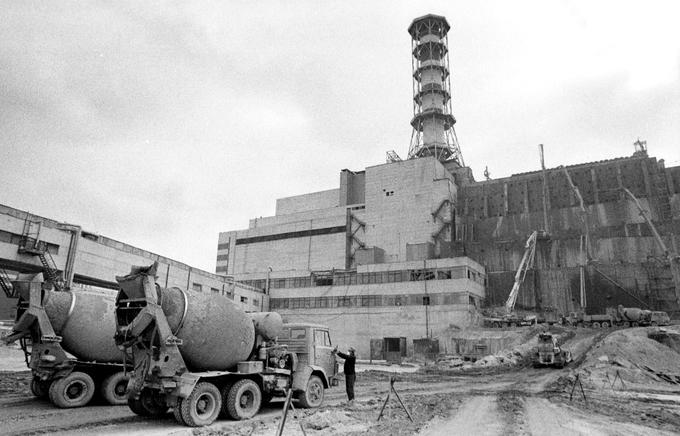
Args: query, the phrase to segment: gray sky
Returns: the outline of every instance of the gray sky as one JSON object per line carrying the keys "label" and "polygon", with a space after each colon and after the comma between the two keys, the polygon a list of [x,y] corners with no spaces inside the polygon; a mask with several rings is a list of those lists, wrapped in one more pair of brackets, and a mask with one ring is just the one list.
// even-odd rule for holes
{"label": "gray sky", "polygon": [[429,2],[301,1],[101,2],[0,0],[0,203],[67,222],[213,272],[218,232],[246,228],[250,217],[273,215],[276,198],[337,187],[341,168],[357,170],[384,162],[387,149],[407,156],[412,112],[410,38],[406,30],[413,18],[430,12],[446,16],[452,28],[449,34],[454,110],[463,157],[479,181],[487,164],[493,179],[539,168],[537,143],[545,143],[548,167],[631,155],[635,138],[647,139],[650,155],[666,160],[667,166],[680,166],[680,2],[672,1],[464,1]]}

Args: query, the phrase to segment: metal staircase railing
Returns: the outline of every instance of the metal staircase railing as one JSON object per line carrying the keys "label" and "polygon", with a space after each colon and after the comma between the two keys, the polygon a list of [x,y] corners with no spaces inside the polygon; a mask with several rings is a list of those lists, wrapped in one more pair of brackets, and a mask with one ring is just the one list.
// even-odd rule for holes
{"label": "metal staircase railing", "polygon": [[46,250],[37,254],[43,267],[47,280],[53,284],[59,291],[63,290],[64,286],[63,278],[60,272],[57,267],[55,262],[50,252]]}
{"label": "metal staircase railing", "polygon": [[0,268],[0,286],[8,298],[15,298],[18,296],[14,288],[6,271]]}

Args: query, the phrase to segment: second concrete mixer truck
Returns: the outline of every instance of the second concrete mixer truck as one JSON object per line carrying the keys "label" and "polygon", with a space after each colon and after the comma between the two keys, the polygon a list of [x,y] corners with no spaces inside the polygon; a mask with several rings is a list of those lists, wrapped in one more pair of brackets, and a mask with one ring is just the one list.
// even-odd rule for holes
{"label": "second concrete mixer truck", "polygon": [[[116,341],[120,348],[131,353],[134,368],[129,386],[128,404],[132,411],[143,416],[163,415],[172,408],[176,421],[187,426],[202,426],[212,424],[220,414],[239,420],[254,417],[263,403],[277,396],[284,396],[292,390],[302,407],[318,407],[323,401],[325,389],[335,384],[337,368],[327,327],[299,323],[284,328],[280,315],[274,312],[247,314],[226,297],[187,291],[177,288],[161,288],[155,281],[157,264],[147,267],[134,267],[129,275],[117,278],[120,288],[116,304]],[[305,338],[316,338],[310,344]]]}
{"label": "second concrete mixer truck", "polygon": [[36,396],[49,399],[54,405],[64,408],[81,407],[86,405],[98,394],[108,403],[114,405],[124,405],[127,401],[128,374],[124,365],[124,356],[114,341],[115,323],[114,315],[115,293],[95,290],[61,291],[56,289],[48,282],[44,282],[39,274],[12,282],[19,295],[16,320],[12,331],[5,341],[10,342],[19,341],[26,356],[26,363],[32,372],[31,391]]}

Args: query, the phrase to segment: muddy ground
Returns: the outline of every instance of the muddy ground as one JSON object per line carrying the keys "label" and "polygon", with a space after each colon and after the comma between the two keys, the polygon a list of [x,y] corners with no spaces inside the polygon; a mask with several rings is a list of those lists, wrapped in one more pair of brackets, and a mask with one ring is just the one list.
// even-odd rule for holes
{"label": "muddy ground", "polygon": [[[446,435],[450,434],[555,435],[625,435],[680,434],[680,385],[668,381],[637,367],[625,368],[611,362],[617,356],[609,355],[606,362],[601,356],[613,347],[604,339],[613,333],[579,330],[564,344],[575,353],[576,362],[564,369],[534,368],[527,364],[472,368],[465,371],[443,370],[430,366],[414,372],[389,373],[390,366],[361,372],[357,378],[357,399],[352,407],[347,405],[343,387],[329,389],[321,409],[299,410],[289,416],[284,431],[286,435],[302,435],[301,424],[307,435],[389,435]],[[11,435],[51,434],[228,435],[274,435],[279,422],[282,402],[276,401],[265,407],[255,419],[239,422],[221,420],[206,428],[191,429],[178,426],[170,415],[157,421],[137,417],[124,406],[115,407],[100,404],[80,409],[57,409],[48,403],[34,399],[29,392],[29,372],[0,372],[0,413],[1,433]],[[390,398],[381,421],[377,419],[389,389],[389,377],[396,377],[395,388],[414,419],[410,420],[393,394]],[[615,379],[617,371],[624,381],[612,386],[605,381]]]}

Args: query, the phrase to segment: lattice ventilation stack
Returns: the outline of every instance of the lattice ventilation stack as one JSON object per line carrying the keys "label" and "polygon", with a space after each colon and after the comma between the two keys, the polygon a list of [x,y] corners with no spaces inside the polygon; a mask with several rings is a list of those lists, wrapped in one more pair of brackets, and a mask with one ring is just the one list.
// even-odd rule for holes
{"label": "lattice ventilation stack", "polygon": [[407,29],[412,38],[413,103],[414,116],[411,121],[413,131],[408,155],[409,159],[427,156],[433,156],[442,162],[454,159],[460,166],[465,166],[454,129],[455,120],[451,108],[451,92],[447,34],[451,27],[444,16],[429,14],[415,19]]}

